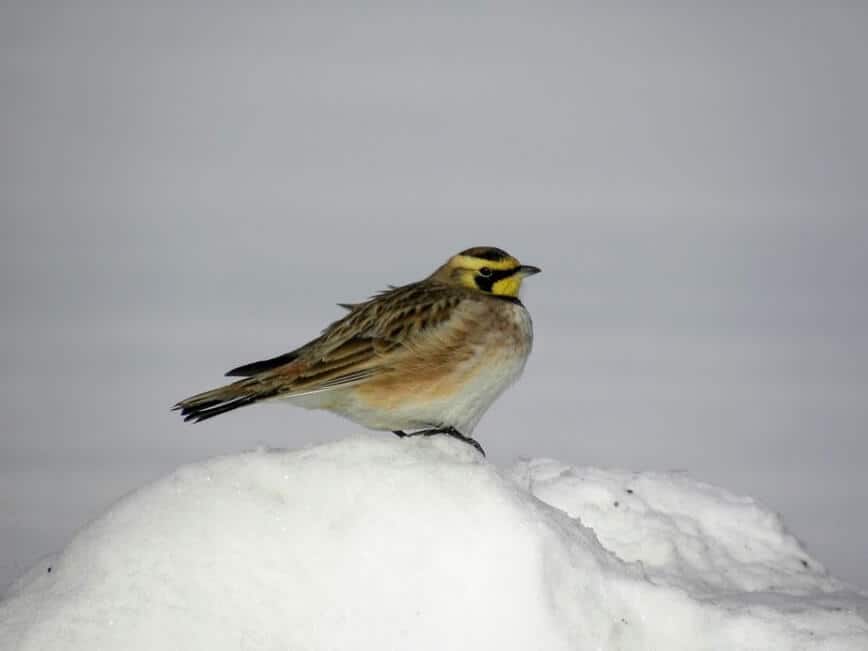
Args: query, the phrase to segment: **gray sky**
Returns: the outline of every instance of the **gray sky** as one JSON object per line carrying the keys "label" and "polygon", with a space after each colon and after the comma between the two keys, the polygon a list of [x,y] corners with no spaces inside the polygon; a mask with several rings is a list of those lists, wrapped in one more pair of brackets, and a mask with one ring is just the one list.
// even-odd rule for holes
{"label": "gray sky", "polygon": [[342,313],[334,303],[358,300],[385,286],[419,279],[457,250],[481,243],[500,246],[545,272],[529,280],[525,300],[534,318],[537,340],[525,377],[484,418],[476,433],[495,462],[548,455],[573,464],[688,471],[693,476],[755,497],[783,513],[790,527],[834,573],[868,588],[868,427],[868,314],[864,286],[868,271],[867,9],[829,3],[618,5],[442,7],[425,11],[267,6],[254,9],[192,2],[165,9],[131,5],[12,2],[0,8],[0,358],[4,367],[0,436],[0,586],[21,573],[40,555],[60,548],[76,528],[124,493],[185,463],[262,444],[293,447],[350,435],[359,427],[330,415],[274,405],[245,409],[195,427],[167,411],[175,400],[216,384],[227,368],[297,347]]}

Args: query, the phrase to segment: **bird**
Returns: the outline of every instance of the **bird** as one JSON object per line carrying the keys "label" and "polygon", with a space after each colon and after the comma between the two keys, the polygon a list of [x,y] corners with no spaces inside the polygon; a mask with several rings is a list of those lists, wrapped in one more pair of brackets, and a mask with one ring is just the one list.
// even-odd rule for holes
{"label": "bird", "polygon": [[390,431],[400,437],[445,434],[473,446],[485,457],[484,449],[471,435],[486,410],[521,375],[532,348],[533,334],[531,316],[519,297],[523,279],[541,271],[539,267],[524,265],[500,247],[476,246],[452,256],[425,279],[401,286],[391,286],[362,302],[338,304],[349,312],[325,328],[320,336],[290,352],[230,369],[225,376],[243,379],[185,398],[173,406],[186,421],[199,422],[257,402],[282,399],[303,408],[328,410],[372,430]]}

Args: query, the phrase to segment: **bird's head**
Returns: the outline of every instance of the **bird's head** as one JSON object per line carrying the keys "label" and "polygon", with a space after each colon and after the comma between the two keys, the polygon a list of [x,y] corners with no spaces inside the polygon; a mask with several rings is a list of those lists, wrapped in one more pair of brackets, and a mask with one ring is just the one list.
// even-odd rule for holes
{"label": "bird's head", "polygon": [[517,297],[523,278],[541,272],[538,267],[523,265],[515,258],[500,248],[479,246],[467,249],[453,256],[432,275],[432,279],[448,284],[460,286],[498,296]]}

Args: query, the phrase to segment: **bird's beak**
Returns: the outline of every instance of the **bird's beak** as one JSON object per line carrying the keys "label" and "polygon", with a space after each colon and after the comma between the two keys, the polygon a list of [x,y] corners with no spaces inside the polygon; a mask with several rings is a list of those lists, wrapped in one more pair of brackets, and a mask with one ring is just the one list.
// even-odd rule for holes
{"label": "bird's beak", "polygon": [[539,267],[528,265],[521,265],[517,270],[519,274],[523,277],[530,276],[541,272],[542,271]]}

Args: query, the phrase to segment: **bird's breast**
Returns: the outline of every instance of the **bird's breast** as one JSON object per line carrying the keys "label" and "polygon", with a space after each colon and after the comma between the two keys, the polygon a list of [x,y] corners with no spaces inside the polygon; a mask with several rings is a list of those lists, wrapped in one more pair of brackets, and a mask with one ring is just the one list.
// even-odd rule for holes
{"label": "bird's breast", "polygon": [[392,370],[357,387],[353,392],[353,405],[370,416],[367,426],[385,429],[408,429],[444,425],[452,425],[468,436],[481,417],[501,393],[521,375],[532,346],[532,324],[528,312],[522,305],[503,301],[488,301],[464,314],[457,320],[444,326],[427,341],[408,349],[404,355],[395,360]]}

